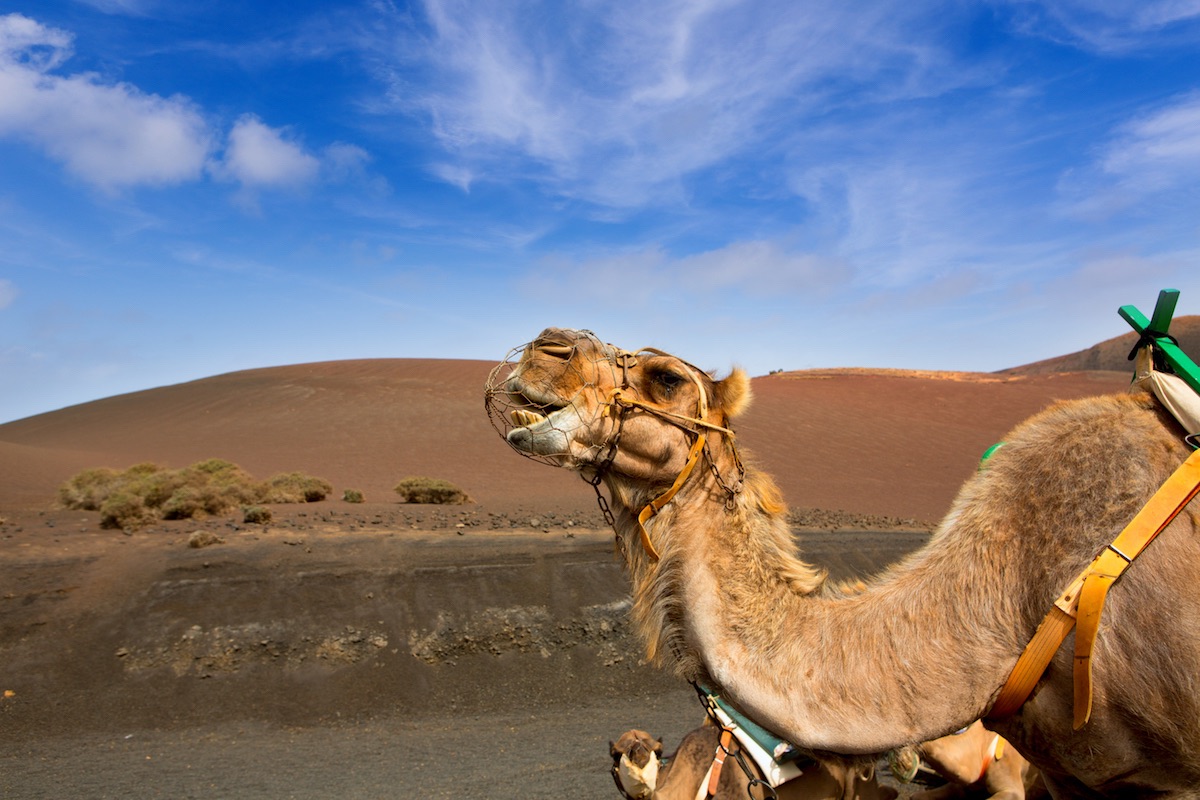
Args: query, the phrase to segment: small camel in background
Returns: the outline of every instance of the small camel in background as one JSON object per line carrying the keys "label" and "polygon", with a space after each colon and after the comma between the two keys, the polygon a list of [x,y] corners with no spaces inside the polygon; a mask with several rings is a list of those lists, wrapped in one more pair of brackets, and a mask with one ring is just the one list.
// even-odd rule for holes
{"label": "small camel in background", "polygon": [[1048,797],[1047,792],[1038,771],[999,735],[985,728],[981,721],[976,721],[962,731],[907,748],[900,752],[898,761],[916,766],[922,760],[935,772],[947,780],[946,784],[910,795],[913,800],[948,800],[952,798],[985,797],[995,800],[1019,800]]}
{"label": "small camel in background", "polygon": [[[894,789],[880,785],[875,779],[873,765],[861,767],[838,761],[810,761],[804,767],[801,775],[775,788],[773,795],[763,791],[761,786],[748,787],[750,781],[736,757],[730,755],[724,759],[715,793],[708,796],[702,784],[708,779],[720,742],[721,728],[706,719],[704,724],[685,735],[676,752],[666,759],[662,757],[662,741],[641,730],[631,728],[610,744],[614,779],[622,795],[633,800],[697,800],[710,796],[715,800],[740,800],[773,796],[783,800],[894,800],[898,793]],[[763,778],[753,761],[747,758],[757,780]],[[729,749],[737,751],[736,739]]]}

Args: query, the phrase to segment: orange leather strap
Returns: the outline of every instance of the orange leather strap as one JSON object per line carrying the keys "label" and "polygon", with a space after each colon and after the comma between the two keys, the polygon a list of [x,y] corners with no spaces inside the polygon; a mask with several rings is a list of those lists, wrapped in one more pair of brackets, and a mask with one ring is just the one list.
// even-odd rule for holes
{"label": "orange leather strap", "polygon": [[1025,702],[1068,633],[1076,626],[1074,674],[1074,728],[1079,729],[1090,719],[1092,694],[1091,675],[1091,657],[1107,592],[1130,564],[1200,491],[1200,451],[1196,451],[1171,475],[1122,531],[1067,588],[1058,598],[1018,661],[987,716],[997,718],[1012,714]]}
{"label": "orange leather strap", "polygon": [[707,798],[711,798],[716,795],[724,762],[728,753],[728,749],[732,741],[732,731],[728,728],[722,728],[719,742],[715,753],[713,762],[709,770],[707,783],[705,789]]}
{"label": "orange leather strap", "polygon": [[673,498],[689,477],[701,455],[706,439],[704,433],[698,433],[697,437],[690,450],[687,461],[672,485],[668,490],[654,499],[641,510],[638,517],[638,529],[641,542],[645,551],[652,561],[657,562],[660,558],[650,539],[645,523],[654,516]]}

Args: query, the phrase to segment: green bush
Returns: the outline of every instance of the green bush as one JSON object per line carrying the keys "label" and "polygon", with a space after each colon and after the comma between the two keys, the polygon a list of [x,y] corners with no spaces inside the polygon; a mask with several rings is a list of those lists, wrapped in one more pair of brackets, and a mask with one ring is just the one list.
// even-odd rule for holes
{"label": "green bush", "polygon": [[269,503],[290,503],[313,502],[324,500],[332,490],[332,485],[325,481],[300,472],[279,473],[265,482],[261,501]]}
{"label": "green bush", "polygon": [[136,529],[152,521],[155,517],[154,512],[148,508],[140,496],[126,492],[117,492],[106,498],[100,506],[100,519],[101,527],[128,530]]}
{"label": "green bush", "polygon": [[461,504],[473,502],[466,493],[451,483],[441,479],[422,477],[410,477],[403,480],[395,487],[395,491],[408,503],[429,504]]}
{"label": "green bush", "polygon": [[59,490],[59,499],[61,504],[70,509],[91,510],[98,510],[106,497],[110,494],[119,480],[120,474],[117,470],[106,468],[95,468],[82,471],[71,478]]}
{"label": "green bush", "polygon": [[207,459],[181,469],[167,469],[151,463],[141,463],[122,471],[106,468],[84,470],[71,478],[59,489],[60,503],[69,509],[100,510],[102,526],[132,529],[156,519],[185,519],[222,514],[262,503],[312,502],[324,499],[332,490],[331,485],[320,479],[297,472],[279,474],[262,484],[235,464],[221,459]]}
{"label": "green bush", "polygon": [[247,507],[243,511],[243,522],[250,524],[267,524],[271,522],[273,517],[272,513],[270,509],[256,505]]}
{"label": "green bush", "polygon": [[343,501],[350,503],[364,503],[364,496],[361,491],[354,489],[345,489],[343,495]]}
{"label": "green bush", "polygon": [[165,469],[153,464],[139,464],[126,470],[121,477],[123,490],[142,498],[146,506],[153,508],[160,508],[171,499],[174,494],[184,486],[185,480],[178,470]]}

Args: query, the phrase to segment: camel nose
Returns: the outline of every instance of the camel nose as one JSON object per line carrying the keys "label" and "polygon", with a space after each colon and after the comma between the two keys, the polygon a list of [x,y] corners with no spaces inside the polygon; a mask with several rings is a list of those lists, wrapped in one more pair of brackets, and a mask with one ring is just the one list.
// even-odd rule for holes
{"label": "camel nose", "polygon": [[576,332],[557,328],[547,328],[534,341],[532,347],[533,351],[539,354],[563,360],[568,360],[574,352],[576,342],[579,336]]}

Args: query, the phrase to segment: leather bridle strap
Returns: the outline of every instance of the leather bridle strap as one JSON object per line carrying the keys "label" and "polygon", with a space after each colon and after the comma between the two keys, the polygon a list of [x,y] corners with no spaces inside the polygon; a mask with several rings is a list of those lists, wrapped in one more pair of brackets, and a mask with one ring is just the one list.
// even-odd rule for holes
{"label": "leather bridle strap", "polygon": [[645,551],[652,561],[656,562],[660,560],[660,556],[652,543],[648,532],[644,524],[659,512],[675,495],[686,481],[692,472],[703,450],[706,439],[704,433],[699,433],[689,452],[687,461],[670,488],[642,508],[637,520],[640,539]]}
{"label": "leather bridle strap", "polygon": [[732,742],[732,731],[728,728],[722,727],[719,740],[713,760],[698,789],[697,800],[708,800],[716,795],[725,760]]}
{"label": "leather bridle strap", "polygon": [[1092,699],[1091,657],[1107,592],[1133,561],[1200,491],[1200,451],[1195,451],[1171,475],[1121,532],[1068,587],[1058,598],[1018,661],[987,716],[994,718],[1009,716],[1024,703],[1068,633],[1076,626],[1074,672],[1074,729],[1080,729],[1090,718]]}
{"label": "leather bridle strap", "polygon": [[698,392],[697,416],[693,418],[684,417],[640,401],[627,399],[622,396],[623,387],[613,391],[609,401],[624,408],[635,407],[656,415],[682,428],[692,430],[682,423],[697,425],[696,438],[691,445],[686,462],[671,486],[663,493],[646,504],[639,513],[637,520],[640,541],[647,556],[654,562],[658,562],[660,557],[644,525],[672,500],[691,475],[703,452],[706,442],[705,428],[721,431],[732,437],[733,431],[707,421],[708,409],[707,395],[704,386],[693,371],[689,369],[689,375],[695,384]]}

